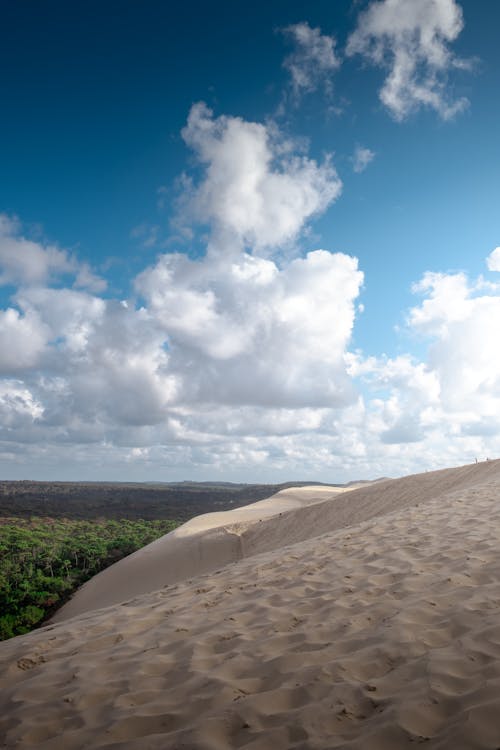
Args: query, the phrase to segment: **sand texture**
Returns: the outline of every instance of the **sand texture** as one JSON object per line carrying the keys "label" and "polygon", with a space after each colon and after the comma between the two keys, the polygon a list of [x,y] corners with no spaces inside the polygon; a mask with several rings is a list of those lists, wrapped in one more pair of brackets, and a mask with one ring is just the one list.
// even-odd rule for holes
{"label": "sand texture", "polygon": [[465,466],[458,469],[426,473],[397,480],[370,484],[359,489],[350,486],[348,494],[339,488],[320,486],[286,489],[269,498],[235,510],[201,515],[105,570],[82,586],[70,602],[57,612],[52,621],[59,622],[101,607],[105,607],[183,580],[210,572],[246,557],[273,550],[360,522],[457,489],[468,487],[487,471],[495,471],[494,461],[479,465]]}
{"label": "sand texture", "polygon": [[355,748],[359,750],[393,750],[420,745],[457,750],[500,748],[500,460],[385,482],[313,502],[302,501],[277,515],[273,513],[249,525],[249,556],[118,604],[86,613],[0,644],[0,735],[2,747],[72,750],[78,748],[226,750],[243,747],[252,750]]}
{"label": "sand texture", "polygon": [[[94,609],[108,606],[157,589],[169,584],[212,571],[258,552],[271,550],[293,540],[287,538],[293,533],[298,540],[308,538],[311,525],[304,527],[299,521],[297,511],[336,496],[346,490],[341,488],[320,486],[285,489],[269,498],[234,510],[200,515],[96,575],[78,590],[72,600],[56,613],[52,622],[59,622]],[[289,530],[285,529],[284,514],[291,522]],[[278,524],[269,523],[275,516]]]}

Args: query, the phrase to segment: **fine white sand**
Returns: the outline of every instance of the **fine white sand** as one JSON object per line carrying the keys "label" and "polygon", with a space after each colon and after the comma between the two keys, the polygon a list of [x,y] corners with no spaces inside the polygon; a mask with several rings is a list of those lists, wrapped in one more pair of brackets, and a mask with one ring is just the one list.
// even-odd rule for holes
{"label": "fine white sand", "polygon": [[[199,573],[130,600],[86,613],[0,644],[0,741],[3,747],[73,750],[77,748],[228,750],[242,747],[252,750],[355,748],[359,750],[396,750],[417,745],[453,750],[500,748],[500,460],[379,483],[346,493],[306,499],[252,523],[246,517],[239,531],[245,556],[218,569]],[[201,531],[211,551],[213,529],[226,528],[222,523]]]}

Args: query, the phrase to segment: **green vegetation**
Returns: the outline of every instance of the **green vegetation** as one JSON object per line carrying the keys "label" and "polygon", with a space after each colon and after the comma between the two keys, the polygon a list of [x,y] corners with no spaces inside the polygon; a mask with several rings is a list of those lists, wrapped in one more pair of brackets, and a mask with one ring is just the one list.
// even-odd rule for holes
{"label": "green vegetation", "polygon": [[104,568],[172,530],[179,525],[177,521],[165,520],[77,520],[46,518],[0,518],[0,640],[27,632],[47,619],[70,595],[77,587]]}

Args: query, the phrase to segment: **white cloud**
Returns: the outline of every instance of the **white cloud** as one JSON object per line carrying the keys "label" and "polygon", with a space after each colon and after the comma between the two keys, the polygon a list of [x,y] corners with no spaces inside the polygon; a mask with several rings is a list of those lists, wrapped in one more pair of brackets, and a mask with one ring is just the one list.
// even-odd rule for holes
{"label": "white cloud", "polygon": [[30,240],[23,236],[20,222],[14,217],[10,217],[5,214],[0,214],[0,286],[8,284],[18,286],[43,285],[68,275],[75,276],[75,286],[101,292],[106,288],[106,281],[94,274],[87,263],[80,264],[77,260],[66,252],[53,245],[44,244]]}
{"label": "white cloud", "polygon": [[22,315],[19,311],[13,308],[9,308],[0,311],[0,374],[12,373],[36,366],[45,347],[49,336],[49,331],[35,311]]}
{"label": "white cloud", "polygon": [[[360,352],[348,354],[348,373],[359,383],[363,395],[364,413],[360,413],[349,429],[354,446],[364,447],[367,462],[373,467],[379,465],[384,474],[413,472],[425,468],[459,464],[500,455],[500,351],[497,343],[500,326],[500,286],[469,278],[465,273],[428,273],[412,289],[423,298],[407,313],[407,331],[413,340],[417,335],[428,350],[420,360],[407,354],[394,357],[364,357]],[[340,423],[345,425],[344,412],[340,416]],[[357,465],[364,463],[358,458]]]}
{"label": "white cloud", "polygon": [[372,151],[368,148],[358,145],[355,149],[354,154],[352,159],[353,163],[353,168],[354,172],[359,173],[363,172],[370,163],[371,163],[375,156],[375,152]]}
{"label": "white cloud", "polygon": [[293,144],[285,139],[275,128],[233,117],[221,116],[216,119],[204,103],[193,105],[182,134],[185,141],[193,150],[205,170],[203,179],[197,187],[193,187],[184,207],[185,213],[211,225],[210,252],[240,252],[243,247],[251,248],[254,253],[280,247],[296,239],[308,220],[328,207],[340,195],[342,184],[329,158],[322,164],[292,152]]}
{"label": "white cloud", "polygon": [[439,457],[442,465],[448,459],[450,464],[498,454],[500,450],[500,351],[496,342],[500,328],[500,289],[493,287],[485,287],[481,279],[472,282],[465,274],[427,273],[414,288],[414,292],[423,296],[422,301],[408,312],[409,333],[420,335],[428,345],[427,356],[420,362],[405,354],[393,359],[352,356],[349,362],[349,373],[364,381],[367,388],[365,436],[371,451],[376,451],[379,441],[392,451],[392,459],[401,460],[405,444],[412,445],[414,460],[424,464],[432,453]]}
{"label": "white cloud", "polygon": [[5,379],[7,380],[0,380],[0,441],[5,437],[5,430],[10,430],[24,426],[31,426],[34,421],[42,417],[43,413],[43,407],[34,397],[32,393],[23,385],[22,381]]}
{"label": "white cloud", "polygon": [[[52,445],[58,455],[66,455],[64,446],[74,446],[74,456],[97,455],[95,446],[102,445],[103,455],[112,451],[118,466],[140,461],[219,470],[229,462],[239,470],[247,463],[281,465],[298,460],[299,436],[322,427],[326,414],[343,408],[357,399],[344,360],[355,317],[356,302],[363,279],[355,258],[319,249],[288,260],[282,250],[301,235],[309,219],[326,208],[340,193],[341,183],[328,159],[323,165],[293,151],[297,144],[282,137],[276,128],[229,117],[214,118],[204,105],[194,106],[183,135],[204,168],[198,184],[184,182],[188,195],[183,211],[210,225],[206,255],[194,260],[179,254],[163,254],[135,279],[141,303],[103,299],[104,283],[86,266],[69,259],[62,250],[56,257],[73,278],[73,287],[51,288],[47,284],[55,277],[57,264],[42,245],[31,247],[42,269],[30,277],[26,269],[10,277],[20,284],[11,308],[3,313],[5,353],[0,365],[4,378],[14,372],[23,377],[19,384],[42,409],[34,423],[21,422],[9,432],[5,454],[20,446],[34,466],[44,453],[41,447]],[[5,234],[20,247],[20,228],[9,226]],[[274,438],[283,437],[283,449]],[[12,380],[2,381],[12,390]]]}
{"label": "white cloud", "polygon": [[421,305],[410,310],[409,317],[409,325],[423,333],[433,336],[438,335],[446,335],[449,328],[450,323],[464,321],[470,314],[471,308],[474,304],[469,294],[469,286],[468,279],[465,273],[446,274],[442,273],[427,272],[418,283],[413,285],[412,292],[426,295]]}
{"label": "white cloud", "polygon": [[486,260],[487,266],[490,271],[496,271],[500,272],[500,247],[496,247],[489,255]]}
{"label": "white cloud", "polygon": [[436,374],[440,382],[441,404],[451,419],[460,422],[465,418],[478,419],[496,417],[500,428],[500,349],[497,344],[500,327],[500,293],[484,293],[480,284],[471,284],[464,274],[427,274],[417,289],[425,294],[426,298],[421,304],[410,311],[409,323],[414,330],[431,337],[432,341],[429,351],[429,365]]}
{"label": "white cloud", "polygon": [[41,316],[51,328],[55,345],[46,356],[46,367],[62,378],[65,385],[65,398],[58,392],[59,406],[63,403],[84,419],[98,420],[115,424],[129,424],[144,425],[161,422],[165,417],[165,408],[175,391],[175,378],[167,370],[168,356],[163,347],[165,336],[145,310],[127,308],[115,301],[105,301],[87,294],[70,290],[38,290],[23,299],[23,303],[38,307]]}
{"label": "white cloud", "polygon": [[401,120],[422,107],[433,108],[444,119],[449,119],[464,109],[469,102],[464,98],[453,99],[447,88],[447,78],[450,70],[469,67],[470,63],[455,56],[449,49],[449,44],[457,39],[463,27],[463,18],[460,6],[452,0],[380,0],[371,4],[359,15],[357,28],[349,37],[346,51],[349,56],[360,54],[376,65],[388,69],[389,73],[380,92],[380,99],[396,120]]}
{"label": "white cloud", "polygon": [[86,289],[91,292],[101,293],[107,289],[107,283],[105,279],[95,274],[87,263],[84,263],[79,266],[74,284],[75,288],[82,289]]}
{"label": "white cloud", "polygon": [[48,339],[54,343],[59,351],[62,347],[73,352],[84,351],[96,326],[105,313],[106,304],[103,300],[88,293],[67,288],[55,289],[44,287],[33,287],[19,291],[15,297],[16,302],[26,315],[36,316],[49,332]]}
{"label": "white cloud", "polygon": [[366,404],[368,412],[365,428],[365,436],[368,452],[377,451],[377,444],[399,446],[399,451],[407,444],[424,442],[429,424],[429,410],[439,408],[440,385],[437,375],[424,363],[415,361],[408,355],[401,355],[395,358],[362,358],[354,356],[350,360],[349,373],[356,375],[369,384]]}
{"label": "white cloud", "polygon": [[20,234],[21,228],[17,220],[0,213],[0,284],[33,284],[44,283],[53,274],[69,273],[75,269],[75,263],[68,257],[67,253],[53,246],[45,246],[27,239]]}
{"label": "white cloud", "polygon": [[[87,476],[91,464],[94,478],[215,477],[268,480],[302,478],[335,480],[403,473],[500,452],[500,286],[460,274],[427,272],[412,290],[421,297],[407,314],[407,329],[412,337],[420,336],[429,351],[419,360],[405,353],[395,357],[368,357],[349,351],[363,276],[354,257],[321,249],[294,258],[281,249],[300,236],[312,216],[328,206],[341,189],[333,168],[293,154],[293,146],[272,127],[228,117],[215,118],[203,105],[194,106],[184,136],[203,167],[198,183],[189,183],[188,209],[208,224],[207,252],[196,259],[176,253],[163,253],[135,279],[136,300],[105,299],[103,282],[87,266],[22,237],[20,226],[4,218],[0,247],[15,247],[22,259],[16,266],[14,252],[3,252],[5,283],[19,285],[5,310],[0,310],[0,461],[10,468],[15,460],[40,476],[72,466],[72,475]],[[497,270],[497,249],[487,259],[489,270]],[[59,276],[63,273],[69,275],[63,288]]]}
{"label": "white cloud", "polygon": [[146,270],[138,277],[137,286],[151,312],[164,328],[171,354],[171,366],[181,379],[189,396],[188,401],[197,400],[235,404],[259,404],[265,406],[337,406],[348,402],[354,397],[344,362],[344,353],[350,337],[354,320],[354,305],[363,277],[357,269],[357,261],[345,255],[319,250],[279,267],[274,262],[245,253],[229,262],[221,262],[209,257],[193,262],[180,255],[162,255],[155,266]]}
{"label": "white cloud", "polygon": [[283,65],[290,73],[293,90],[296,96],[316,90],[320,84],[324,84],[328,92],[331,88],[331,75],[340,67],[341,62],[335,51],[336,41],[334,37],[322,34],[320,28],[313,28],[306,21],[285,27],[282,32],[293,41],[295,48],[293,52],[285,58]]}

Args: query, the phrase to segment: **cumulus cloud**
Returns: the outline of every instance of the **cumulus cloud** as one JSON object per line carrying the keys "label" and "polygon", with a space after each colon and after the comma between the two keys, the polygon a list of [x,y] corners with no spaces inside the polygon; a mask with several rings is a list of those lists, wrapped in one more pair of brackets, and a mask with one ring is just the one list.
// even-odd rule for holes
{"label": "cumulus cloud", "polygon": [[500,326],[500,296],[498,292],[483,290],[481,283],[471,283],[464,274],[426,274],[415,290],[425,295],[423,302],[410,311],[409,319],[410,327],[432,338],[429,350],[429,363],[440,382],[441,404],[458,422],[465,416],[490,419],[492,415],[497,415],[500,429],[500,350],[496,343]]}
{"label": "cumulus cloud", "polygon": [[424,435],[418,420],[419,419],[409,415],[404,415],[396,420],[390,428],[381,433],[381,439],[383,443],[392,444],[410,443],[419,442],[423,439]]}
{"label": "cumulus cloud", "polygon": [[294,43],[294,51],[284,59],[283,66],[290,74],[293,91],[296,97],[316,90],[320,84],[324,85],[327,91],[331,91],[331,75],[340,67],[341,62],[335,50],[336,44],[335,38],[321,33],[321,28],[311,27],[306,21],[285,27],[282,32]]}
{"label": "cumulus cloud", "polygon": [[344,353],[350,337],[354,320],[354,305],[363,277],[354,258],[318,249],[279,268],[273,261],[245,253],[229,262],[216,262],[210,257],[193,262],[182,255],[162,255],[155,266],[144,271],[137,279],[137,287],[151,312],[164,328],[171,354],[171,366],[184,384],[189,402],[197,400],[235,404],[259,404],[265,406],[338,406],[352,401],[353,393],[344,362]]}
{"label": "cumulus cloud", "polygon": [[9,379],[0,380],[0,442],[4,436],[1,432],[22,426],[31,426],[33,422],[42,417],[43,413],[43,407],[34,397],[32,393],[25,387],[22,381]]}
{"label": "cumulus cloud", "polygon": [[68,273],[75,270],[75,264],[68,256],[66,252],[51,245],[43,246],[22,236],[20,223],[16,219],[0,213],[0,284],[33,284],[44,283],[53,275]]}
{"label": "cumulus cloud", "polygon": [[[293,256],[280,250],[301,235],[309,220],[333,201],[341,186],[331,164],[319,164],[292,151],[292,145],[273,128],[230,117],[215,117],[203,104],[194,107],[183,135],[201,166],[196,180],[189,181],[185,212],[208,224],[206,252],[197,257],[165,252],[135,277],[134,297],[122,302],[103,295],[104,286],[88,267],[61,251],[52,254],[46,245],[24,240],[20,225],[4,220],[2,241],[24,248],[38,263],[14,265],[14,252],[4,254],[3,274],[18,287],[0,314],[0,460],[10,467],[19,460],[40,476],[50,468],[53,477],[66,465],[85,477],[91,463],[94,478],[134,476],[249,478],[252,474],[261,481],[296,478],[337,479],[406,473],[448,461],[452,464],[500,451],[500,356],[497,342],[500,325],[500,286],[459,273],[427,272],[412,290],[419,298],[407,314],[407,332],[422,339],[425,356],[368,357],[350,349],[363,276],[355,257],[319,248]],[[497,249],[487,259],[489,270],[497,270]]]}
{"label": "cumulus cloud", "polygon": [[[298,437],[321,428],[330,412],[341,410],[357,400],[344,358],[350,340],[363,276],[354,257],[319,249],[291,259],[282,249],[299,238],[311,218],[331,204],[342,188],[331,161],[320,164],[304,155],[274,128],[230,117],[215,117],[204,104],[193,106],[183,136],[201,166],[197,180],[185,180],[184,216],[208,225],[207,251],[196,259],[177,253],[163,253],[135,278],[136,299],[121,302],[101,296],[105,286],[90,268],[61,252],[53,259],[46,246],[33,244],[43,270],[31,276],[17,272],[18,289],[0,321],[3,342],[0,372],[14,403],[20,404],[16,389],[21,388],[25,402],[41,406],[34,421],[18,420],[5,440],[9,447],[20,444],[34,466],[42,454],[37,446],[53,445],[60,456],[73,445],[74,455],[91,455],[96,462],[98,444],[109,461],[206,467],[212,472],[230,466],[280,464],[298,460]],[[5,231],[11,242],[23,242],[20,226]],[[55,271],[61,266],[69,275],[68,284],[62,286]]]}
{"label": "cumulus cloud", "polygon": [[353,355],[349,362],[349,371],[351,375],[359,377],[370,385],[366,402],[367,408],[366,439],[372,450],[376,450],[377,443],[402,447],[409,443],[419,443],[424,441],[433,424],[429,417],[432,410],[439,408],[440,386],[437,375],[428,367],[427,363],[415,361],[410,355],[400,355],[394,358],[383,357],[365,358]]}
{"label": "cumulus cloud", "polygon": [[375,152],[372,151],[368,148],[358,145],[355,149],[354,154],[352,158],[354,172],[359,173],[363,172],[367,167],[373,160],[375,156]]}
{"label": "cumulus cloud", "polygon": [[29,311],[23,315],[16,309],[10,307],[5,310],[0,310],[0,374],[11,373],[34,367],[38,362],[47,342],[49,334],[48,328],[44,325],[36,311]]}
{"label": "cumulus cloud", "polygon": [[409,325],[422,333],[432,335],[446,335],[451,323],[463,321],[467,318],[474,303],[469,294],[469,282],[466,274],[462,272],[453,274],[426,272],[420,281],[413,285],[412,290],[415,294],[421,294],[424,298],[421,304],[411,309],[409,313]]}
{"label": "cumulus cloud", "polygon": [[407,318],[408,329],[412,336],[419,335],[428,346],[426,355],[421,362],[405,354],[394,358],[352,356],[349,361],[349,373],[368,385],[367,410],[365,433],[368,443],[375,447],[378,443],[387,446],[393,458],[403,456],[405,444],[412,447],[414,457],[424,457],[432,451],[444,462],[447,457],[450,463],[465,462],[477,456],[494,455],[500,451],[500,353],[496,343],[500,326],[500,290],[493,285],[485,286],[482,279],[472,280],[464,273],[429,273],[413,286],[413,292],[423,298],[409,312]]}
{"label": "cumulus cloud", "polygon": [[182,133],[185,142],[194,152],[205,172],[200,184],[190,189],[184,204],[185,214],[211,225],[211,251],[240,252],[243,247],[258,252],[280,247],[296,239],[307,221],[327,208],[340,195],[342,184],[329,157],[321,164],[305,156],[293,152],[293,144],[282,136],[275,128],[236,117],[221,116],[216,118],[203,102],[192,106],[187,124]]}
{"label": "cumulus cloud", "polygon": [[357,27],[348,40],[346,52],[349,57],[359,53],[372,63],[389,71],[380,93],[380,99],[395,119],[400,121],[423,106],[433,109],[444,119],[449,119],[466,108],[468,101],[464,97],[453,99],[448,89],[448,75],[451,70],[470,67],[470,63],[454,55],[449,46],[459,35],[463,27],[463,19],[461,7],[453,0],[379,0],[371,3],[359,16]]}
{"label": "cumulus cloud", "polygon": [[[50,333],[50,341],[46,347],[38,375],[37,385],[60,414],[63,410],[90,422],[101,421],[120,424],[147,424],[160,422],[165,416],[165,407],[175,389],[174,377],[167,371],[168,356],[163,346],[165,337],[145,310],[135,310],[112,300],[104,300],[88,293],[67,289],[29,289],[16,297],[23,310],[35,311]],[[46,390],[55,377],[57,386],[54,390]],[[43,386],[38,380],[43,374]]]}
{"label": "cumulus cloud", "polygon": [[500,247],[496,247],[489,255],[486,260],[487,266],[490,271],[496,271],[500,272]]}
{"label": "cumulus cloud", "polygon": [[344,358],[353,326],[356,298],[363,279],[355,258],[320,250],[282,264],[245,253],[227,263],[205,257],[192,261],[181,255],[164,255],[138,276],[136,283],[143,305],[125,304],[73,289],[38,287],[25,288],[14,297],[18,308],[9,313],[11,326],[26,319],[36,321],[44,337],[29,360],[26,340],[17,355],[11,350],[9,361],[1,361],[4,387],[0,413],[9,413],[9,431],[0,435],[2,441],[35,465],[40,456],[35,446],[48,445],[60,457],[73,445],[72,465],[80,454],[97,463],[105,457],[110,466],[142,460],[152,466],[184,467],[183,471],[238,472],[249,466],[282,467],[298,466],[303,436],[332,431],[331,418],[357,400]]}
{"label": "cumulus cloud", "polygon": [[107,281],[103,278],[94,273],[88,263],[81,263],[77,271],[74,283],[74,287],[78,289],[85,289],[91,292],[101,293],[107,289]]}
{"label": "cumulus cloud", "polygon": [[75,277],[75,286],[101,292],[106,288],[106,281],[95,274],[87,263],[80,264],[76,259],[54,245],[45,244],[28,239],[23,235],[21,225],[17,218],[0,213],[0,285],[28,286],[46,284],[65,276],[71,275]]}

